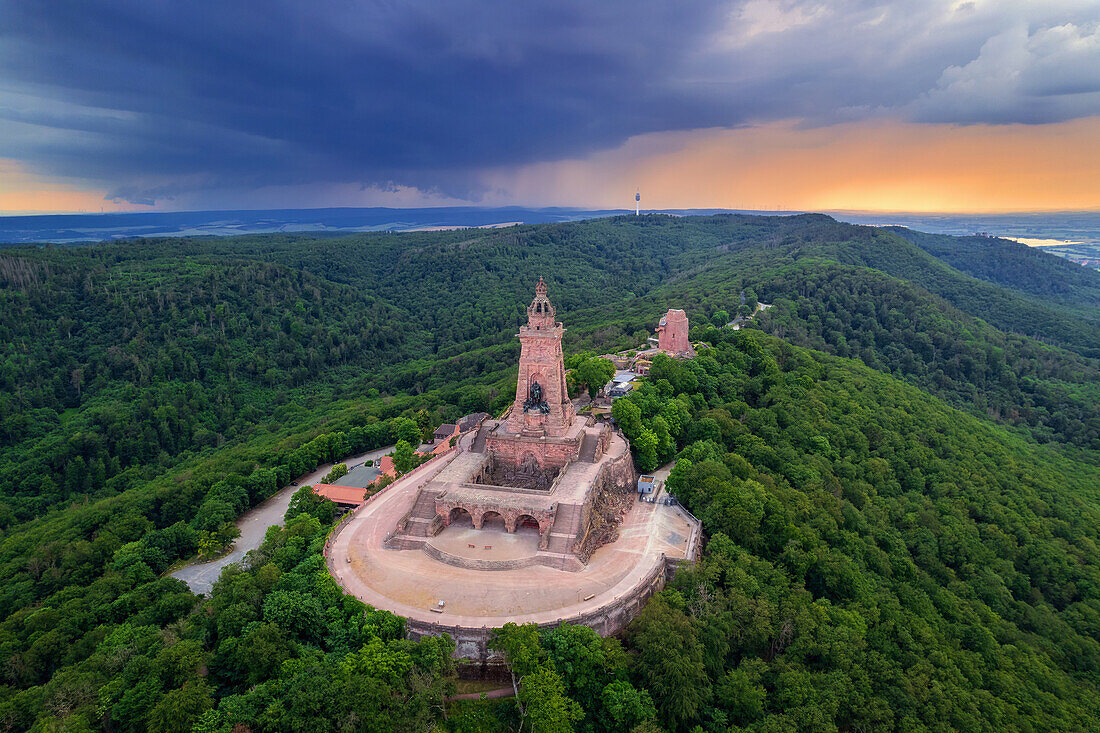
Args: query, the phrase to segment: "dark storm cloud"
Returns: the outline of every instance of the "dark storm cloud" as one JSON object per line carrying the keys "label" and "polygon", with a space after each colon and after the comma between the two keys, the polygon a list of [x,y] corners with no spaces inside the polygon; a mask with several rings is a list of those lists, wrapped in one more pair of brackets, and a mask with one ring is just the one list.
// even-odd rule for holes
{"label": "dark storm cloud", "polygon": [[382,185],[393,182],[467,196],[476,169],[580,156],[619,144],[631,135],[799,118],[808,126],[885,115],[935,122],[1047,122],[1100,112],[1097,10],[1074,5],[892,3],[686,2],[258,2],[0,2],[0,154],[44,173],[105,183],[119,196],[136,202],[201,189],[342,182]]}

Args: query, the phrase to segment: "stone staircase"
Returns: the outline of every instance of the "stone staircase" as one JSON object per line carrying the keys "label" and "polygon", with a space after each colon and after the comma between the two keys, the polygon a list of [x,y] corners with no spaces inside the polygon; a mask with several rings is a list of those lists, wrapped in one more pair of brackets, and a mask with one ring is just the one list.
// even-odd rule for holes
{"label": "stone staircase", "polygon": [[585,431],[579,454],[578,461],[589,463],[594,463],[596,459],[596,453],[599,441],[599,431]]}
{"label": "stone staircase", "polygon": [[566,554],[571,553],[573,545],[581,529],[582,507],[574,504],[559,504],[556,514],[554,523],[551,527],[547,549],[548,552]]}
{"label": "stone staircase", "polygon": [[395,535],[384,540],[383,545],[384,549],[397,550],[417,550],[423,548],[426,544],[425,538],[416,539],[410,538],[404,535]]}
{"label": "stone staircase", "polygon": [[433,492],[425,490],[421,490],[410,512],[405,534],[411,537],[427,537],[430,524],[436,515],[435,504],[435,496]]}
{"label": "stone staircase", "polygon": [[[518,561],[507,561],[475,563],[451,556],[430,544],[430,531],[436,519],[435,501],[437,491],[421,489],[402,523],[404,527],[389,534],[383,544],[387,549],[404,550],[422,550],[435,559],[448,564],[465,567],[476,566],[483,570],[498,570],[515,569],[537,564],[569,571],[584,570],[584,563],[574,555],[573,547],[582,529],[583,506],[575,504],[559,504],[549,534],[547,547],[535,556]],[[599,436],[593,436],[592,451]]]}
{"label": "stone staircase", "polygon": [[423,547],[429,535],[429,529],[436,515],[435,508],[435,492],[426,490],[421,490],[407,516],[404,529],[393,532],[384,542],[384,546],[389,549],[411,550]]}

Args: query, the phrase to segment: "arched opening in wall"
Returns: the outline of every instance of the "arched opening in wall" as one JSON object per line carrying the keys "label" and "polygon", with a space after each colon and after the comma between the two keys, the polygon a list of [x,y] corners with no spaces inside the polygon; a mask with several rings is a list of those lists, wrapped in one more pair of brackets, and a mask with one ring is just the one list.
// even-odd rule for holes
{"label": "arched opening in wall", "polygon": [[472,516],[467,510],[461,507],[455,507],[450,511],[449,518],[449,525],[464,528],[473,528]]}
{"label": "arched opening in wall", "polygon": [[482,517],[482,530],[505,532],[506,528],[505,522],[503,516],[498,512],[490,510],[485,512]]}
{"label": "arched opening in wall", "polygon": [[540,529],[538,521],[532,515],[520,515],[516,521],[515,529],[516,533],[530,533],[539,534]]}

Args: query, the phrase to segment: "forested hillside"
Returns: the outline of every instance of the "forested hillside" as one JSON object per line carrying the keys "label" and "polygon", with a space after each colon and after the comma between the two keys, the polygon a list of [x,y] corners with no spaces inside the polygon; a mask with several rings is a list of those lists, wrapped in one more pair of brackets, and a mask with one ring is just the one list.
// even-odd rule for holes
{"label": "forested hillside", "polygon": [[1100,669],[1100,640],[1092,620],[1100,606],[1100,563],[1092,552],[1100,536],[1100,469],[1044,451],[871,370],[745,331],[711,329],[703,335],[715,347],[682,365],[662,356],[654,361],[650,383],[614,404],[620,424],[639,452],[640,464],[664,462],[680,451],[668,486],[703,522],[710,539],[707,559],[642,614],[627,637],[640,654],[637,672],[671,730],[708,720],[766,730],[792,726],[811,729],[1063,729],[1100,725],[1100,707],[1091,695]]}
{"label": "forested hillside", "polygon": [[[1088,268],[1083,268],[1061,257],[1050,257],[1038,249],[1004,239],[988,237],[955,237],[925,233],[900,227],[889,227],[892,231],[955,268],[980,279],[1050,301],[1076,306],[1100,307],[1100,284]],[[1097,317],[1095,310],[1081,310],[1082,314],[1093,319]]]}
{"label": "forested hillside", "polygon": [[[852,240],[844,246],[832,249],[838,261],[874,268],[896,277],[912,281],[943,298],[968,314],[981,318],[1005,332],[1022,334],[1045,343],[1057,345],[1091,357],[1100,357],[1100,327],[1096,315],[1095,293],[1100,287],[1095,273],[1062,260],[1051,263],[1046,261],[1060,259],[1041,252],[1033,252],[1028,258],[1041,257],[1042,266],[1036,266],[1038,280],[1045,286],[1029,286],[1027,293],[1019,286],[1024,279],[1017,269],[1012,289],[998,286],[978,278],[965,275],[915,247],[883,246],[884,239],[894,237],[889,231],[878,231]],[[1050,294],[1038,292],[1047,288],[1063,294],[1054,303]],[[932,251],[941,255],[945,248],[942,244]],[[975,258],[965,266],[976,271]],[[991,257],[995,263],[1001,257]],[[1082,311],[1090,317],[1081,317]]]}
{"label": "forested hillside", "polygon": [[759,327],[798,344],[861,360],[870,367],[898,376],[954,404],[968,407],[997,421],[1029,426],[1033,436],[1042,441],[1054,440],[1100,449],[1100,374],[1095,361],[1067,351],[1056,351],[1035,340],[999,331],[980,320],[968,316],[911,283],[899,281],[879,273],[827,263],[806,261],[776,271],[759,285],[760,292],[777,306],[759,318]]}
{"label": "forested hillside", "polygon": [[[346,365],[362,365],[411,357],[421,352],[405,317],[375,299],[280,266],[262,262],[159,258],[111,264],[94,248],[44,260],[31,260],[21,273],[14,270],[15,258],[0,258],[7,287],[0,290],[0,337],[7,353],[0,369],[0,446],[6,448],[0,461],[0,481],[7,507],[0,521],[25,520],[63,501],[126,487],[138,476],[156,475],[184,453],[213,447],[242,436],[290,390],[308,385],[324,373],[341,373]],[[375,369],[362,368],[348,374],[364,392]]]}
{"label": "forested hillside", "polygon": [[[533,643],[530,689],[545,692],[547,716],[563,715],[579,730],[873,729],[1072,730],[1096,727],[1100,632],[1096,541],[1100,528],[1100,358],[1099,274],[1070,267],[1048,255],[973,242],[852,226],[815,216],[628,217],[503,229],[318,238],[282,235],[220,239],[140,240],[74,248],[8,248],[0,256],[0,721],[4,729],[192,730],[270,730],[515,729],[514,703],[464,706],[444,721],[442,697],[451,688],[445,646],[404,642],[398,618],[368,613],[333,587],[316,555],[327,529],[316,517],[300,516],[202,602],[163,572],[174,562],[231,536],[233,517],[318,464],[393,441],[392,419],[425,410],[434,423],[506,405],[514,388],[515,333],[538,276],[546,277],[571,351],[638,348],[665,308],[683,307],[710,348],[686,365],[657,364],[649,386],[616,408],[645,468],[681,455],[671,486],[702,519],[709,541],[705,560],[654,601],[621,642],[603,642],[571,629]],[[739,311],[742,294],[774,305],[742,331],[710,326]]]}

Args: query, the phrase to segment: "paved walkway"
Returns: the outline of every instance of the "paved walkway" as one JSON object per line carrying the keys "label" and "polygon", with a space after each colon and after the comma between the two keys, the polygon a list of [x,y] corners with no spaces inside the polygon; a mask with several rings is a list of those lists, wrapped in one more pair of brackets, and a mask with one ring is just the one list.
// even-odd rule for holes
{"label": "paved walkway", "polygon": [[[241,533],[228,554],[209,562],[193,562],[171,573],[171,576],[185,581],[192,591],[199,594],[209,594],[214,583],[220,575],[223,568],[232,563],[241,561],[247,552],[260,546],[269,527],[273,525],[281,526],[293,494],[301,486],[318,484],[335,464],[326,464],[298,479],[295,483],[282,488],[262,504],[247,511],[237,520],[236,525]],[[369,460],[377,460],[393,450],[393,445],[337,461],[349,464],[357,464]]]}
{"label": "paved walkway", "polygon": [[487,521],[480,530],[474,529],[469,520],[462,524],[454,523],[426,541],[433,547],[458,557],[476,560],[490,559],[496,561],[534,557],[538,554],[539,535],[536,529],[524,528],[510,534],[505,529],[503,519]]}
{"label": "paved walkway", "polygon": [[659,490],[652,496],[656,501],[663,495],[667,493],[666,484],[668,478],[675,464],[675,460],[659,468],[652,473],[659,483]]}

